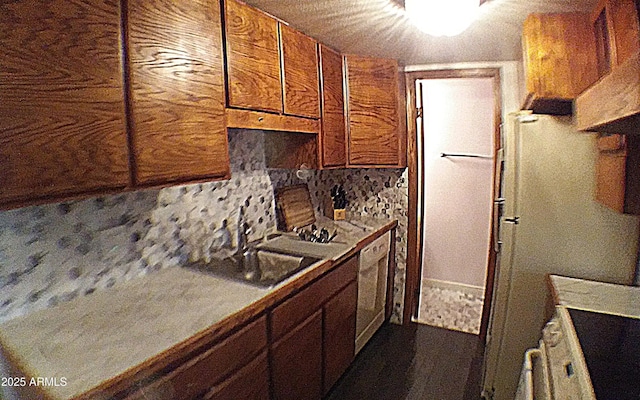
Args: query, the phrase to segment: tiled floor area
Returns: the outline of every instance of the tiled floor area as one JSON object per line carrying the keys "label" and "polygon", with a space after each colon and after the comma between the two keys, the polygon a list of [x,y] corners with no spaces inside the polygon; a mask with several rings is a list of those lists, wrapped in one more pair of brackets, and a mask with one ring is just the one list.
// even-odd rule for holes
{"label": "tiled floor area", "polygon": [[452,330],[475,334],[479,334],[482,313],[483,301],[480,297],[470,294],[457,291],[427,286],[423,286],[420,301],[419,313],[416,322],[423,323],[431,326],[440,327]]}

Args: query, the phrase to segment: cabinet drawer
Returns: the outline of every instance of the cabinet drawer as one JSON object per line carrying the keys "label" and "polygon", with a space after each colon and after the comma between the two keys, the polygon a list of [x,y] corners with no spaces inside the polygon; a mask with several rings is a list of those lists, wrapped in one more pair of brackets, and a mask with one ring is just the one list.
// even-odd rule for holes
{"label": "cabinet drawer", "polygon": [[257,358],[226,380],[212,389],[203,399],[210,400],[234,400],[238,399],[249,400],[269,400],[269,376],[267,352],[263,351]]}
{"label": "cabinet drawer", "polygon": [[325,302],[357,277],[358,257],[354,256],[319,280],[284,302],[273,310],[271,317],[271,322],[272,336],[273,340],[277,340],[310,315],[321,307]]}
{"label": "cabinet drawer", "polygon": [[259,353],[265,349],[267,344],[266,323],[266,317],[262,317],[203,353],[188,361],[171,372],[128,396],[126,400],[141,399],[162,399],[183,400],[192,399],[204,393],[222,380],[232,372],[250,363]]}

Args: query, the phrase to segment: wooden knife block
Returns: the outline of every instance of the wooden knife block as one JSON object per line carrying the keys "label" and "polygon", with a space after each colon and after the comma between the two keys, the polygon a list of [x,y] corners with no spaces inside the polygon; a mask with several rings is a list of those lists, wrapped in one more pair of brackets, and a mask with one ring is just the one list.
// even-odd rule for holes
{"label": "wooden knife block", "polygon": [[329,198],[325,203],[325,216],[332,219],[337,221],[340,220],[345,220],[346,218],[346,209],[334,209],[333,205],[333,201]]}

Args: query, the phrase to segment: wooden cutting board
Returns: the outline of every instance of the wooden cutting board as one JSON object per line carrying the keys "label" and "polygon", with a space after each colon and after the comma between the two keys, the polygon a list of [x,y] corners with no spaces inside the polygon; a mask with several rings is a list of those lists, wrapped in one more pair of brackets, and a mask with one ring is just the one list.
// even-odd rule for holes
{"label": "wooden cutting board", "polygon": [[311,224],[316,221],[309,191],[306,184],[301,184],[275,189],[275,195],[276,203],[280,228],[290,232],[294,227],[303,227]]}

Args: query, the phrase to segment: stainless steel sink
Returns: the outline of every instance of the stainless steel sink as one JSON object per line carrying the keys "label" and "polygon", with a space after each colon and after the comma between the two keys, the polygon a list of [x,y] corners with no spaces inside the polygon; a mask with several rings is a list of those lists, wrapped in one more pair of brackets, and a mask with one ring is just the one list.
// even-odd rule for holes
{"label": "stainless steel sink", "polygon": [[326,243],[316,243],[304,241],[295,236],[284,236],[276,237],[258,245],[257,248],[261,249],[289,254],[293,254],[324,259],[332,259],[348,250],[350,246],[345,243],[336,242]]}
{"label": "stainless steel sink", "polygon": [[208,263],[204,262],[196,262],[187,264],[186,267],[208,274],[219,277],[262,287],[269,287],[277,284],[287,278],[321,260],[320,258],[299,255],[288,252],[280,252],[257,249],[252,251],[248,257],[246,253],[244,257],[233,257],[221,260],[214,260]]}

